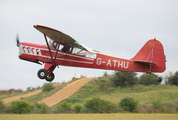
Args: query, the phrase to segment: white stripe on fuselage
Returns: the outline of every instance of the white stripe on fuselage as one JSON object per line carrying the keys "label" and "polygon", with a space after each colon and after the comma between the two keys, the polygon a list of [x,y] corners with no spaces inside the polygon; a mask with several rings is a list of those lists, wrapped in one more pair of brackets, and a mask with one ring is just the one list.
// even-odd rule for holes
{"label": "white stripe on fuselage", "polygon": [[[21,45],[19,47],[19,57],[21,54],[25,54],[35,56],[39,56],[45,58],[50,58],[51,60],[51,57],[47,56],[41,54],[41,50],[49,51],[47,50],[49,49],[42,49],[29,46]],[[89,64],[93,64],[93,62],[78,61],[77,60],[65,59],[61,58],[57,58],[55,59],[61,60],[74,62],[83,63]],[[70,54],[59,52],[57,52],[61,54],[70,56],[84,59],[94,61],[94,59],[88,58],[83,57]],[[51,50],[52,52],[56,52],[57,51]],[[32,51],[33,49],[33,53]],[[38,55],[37,53],[38,51]],[[54,57],[53,58],[54,60]]]}

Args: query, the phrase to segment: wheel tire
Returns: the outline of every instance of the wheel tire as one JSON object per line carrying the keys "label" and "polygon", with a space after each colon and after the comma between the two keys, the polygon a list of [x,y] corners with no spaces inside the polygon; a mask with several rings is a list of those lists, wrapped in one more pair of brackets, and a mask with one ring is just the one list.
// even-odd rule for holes
{"label": "wheel tire", "polygon": [[162,82],[162,78],[159,77],[157,80],[158,82]]}
{"label": "wheel tire", "polygon": [[37,74],[40,79],[44,79],[47,78],[48,72],[44,69],[40,69]]}
{"label": "wheel tire", "polygon": [[52,76],[48,76],[44,79],[46,79],[46,81],[50,82],[54,80],[55,76],[53,72],[51,75]]}

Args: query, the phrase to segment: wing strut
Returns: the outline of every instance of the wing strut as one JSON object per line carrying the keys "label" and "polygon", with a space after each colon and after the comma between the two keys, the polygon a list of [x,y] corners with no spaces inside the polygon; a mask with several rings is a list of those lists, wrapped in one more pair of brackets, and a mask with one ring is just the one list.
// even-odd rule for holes
{"label": "wing strut", "polygon": [[44,33],[45,40],[47,44],[48,49],[50,54],[51,59],[53,63],[54,64],[55,64],[53,59],[52,56],[50,48],[45,34]]}
{"label": "wing strut", "polygon": [[54,59],[53,59],[50,47],[48,43],[46,35],[44,33],[45,40],[47,44],[50,55],[51,59],[53,64],[49,63],[45,63],[46,66],[45,67],[48,72],[49,70],[49,73],[47,77],[50,76],[51,76],[52,73],[56,66],[55,59],[56,61],[57,54],[59,50],[60,42],[61,44],[62,36],[60,39],[58,43],[58,45],[55,55]]}
{"label": "wing strut", "polygon": [[58,43],[58,45],[57,50],[55,55],[54,62],[55,62],[57,56],[58,50],[59,52],[59,48],[62,38],[63,37],[61,37]]}
{"label": "wing strut", "polygon": [[57,56],[58,50],[59,52],[59,48],[62,38],[62,36],[60,39],[58,43],[58,45],[56,53],[54,59],[53,59],[50,47],[47,40],[46,35],[44,33],[45,40],[47,44],[49,50],[50,56],[54,65],[56,65],[55,62]]}

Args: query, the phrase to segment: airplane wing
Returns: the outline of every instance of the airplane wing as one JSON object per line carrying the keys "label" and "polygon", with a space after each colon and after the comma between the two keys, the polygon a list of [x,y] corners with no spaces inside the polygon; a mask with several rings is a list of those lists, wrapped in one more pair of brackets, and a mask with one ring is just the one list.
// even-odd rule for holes
{"label": "airplane wing", "polygon": [[61,43],[64,44],[76,47],[82,49],[83,49],[90,52],[94,52],[95,53],[99,51],[94,50],[83,45],[78,43],[78,42],[68,35],[61,32],[62,31],[55,30],[55,29],[40,25],[34,25],[34,29],[35,28],[39,31],[44,34],[49,38],[57,42],[59,42],[60,38],[62,38]]}

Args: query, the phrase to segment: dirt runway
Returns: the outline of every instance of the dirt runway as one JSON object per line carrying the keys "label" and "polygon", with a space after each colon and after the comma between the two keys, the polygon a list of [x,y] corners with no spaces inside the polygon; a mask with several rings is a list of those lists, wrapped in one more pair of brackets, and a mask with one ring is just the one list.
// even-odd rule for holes
{"label": "dirt runway", "polygon": [[69,96],[73,94],[80,89],[80,88],[94,78],[83,78],[78,80],[77,80],[69,84],[62,89],[58,91],[51,96],[46,98],[44,98],[40,101],[37,103],[45,103],[46,105],[50,107],[58,103],[64,99],[68,98]]}

